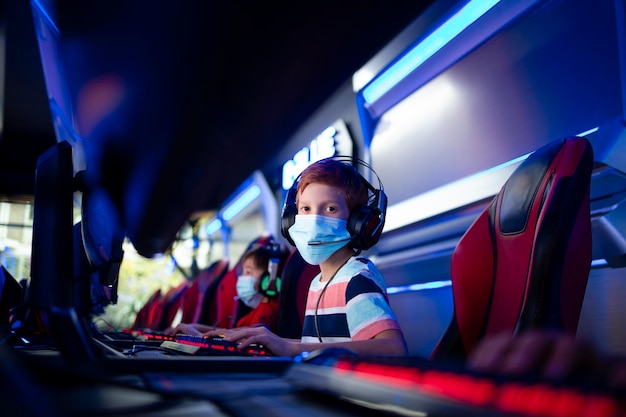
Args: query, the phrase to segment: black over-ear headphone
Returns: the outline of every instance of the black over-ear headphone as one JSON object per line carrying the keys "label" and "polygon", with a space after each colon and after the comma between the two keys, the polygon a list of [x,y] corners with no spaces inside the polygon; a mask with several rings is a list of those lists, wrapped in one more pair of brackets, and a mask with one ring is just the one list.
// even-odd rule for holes
{"label": "black over-ear headphone", "polygon": [[[345,163],[346,165],[355,170],[372,194],[369,199],[368,204],[360,204],[353,208],[349,216],[347,223],[347,230],[352,237],[350,245],[359,251],[368,249],[378,242],[384,226],[387,204],[387,198],[381,180],[373,169],[365,162],[359,159],[354,159],[355,163],[363,166],[370,170],[377,178],[380,188],[376,188],[365,179],[350,162],[353,158],[344,156],[336,156],[327,159],[335,159]],[[281,232],[283,236],[291,245],[295,245],[289,234],[289,229],[295,222],[295,217],[297,213],[296,195],[301,174],[296,179],[294,183],[287,193],[283,207],[281,218]]]}
{"label": "black over-ear headphone", "polygon": [[281,285],[281,279],[278,275],[278,271],[281,260],[281,251],[280,244],[271,239],[267,247],[269,252],[268,269],[266,273],[264,273],[260,281],[258,292],[267,297],[274,297],[279,294]]}

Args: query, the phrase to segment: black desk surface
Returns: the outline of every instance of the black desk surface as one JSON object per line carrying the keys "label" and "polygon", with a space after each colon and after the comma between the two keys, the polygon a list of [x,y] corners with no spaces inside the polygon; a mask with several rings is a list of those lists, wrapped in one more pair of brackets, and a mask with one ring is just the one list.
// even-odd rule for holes
{"label": "black desk surface", "polygon": [[[387,384],[389,375],[360,375],[347,369],[336,371],[330,366],[300,362],[282,357],[173,357],[154,351],[140,357],[128,358],[113,357],[91,363],[69,361],[53,350],[15,351],[0,345],[0,401],[3,417],[33,416],[42,417],[106,416],[183,417],[208,416],[252,416],[256,417],[283,416],[341,417],[369,415],[452,416],[525,416],[530,414],[507,412],[430,395],[410,382],[402,383],[401,378]],[[614,409],[605,407],[601,400],[590,400],[595,417],[623,416],[626,408]],[[555,393],[551,399],[576,399],[576,395]],[[541,415],[564,415],[555,407],[555,413]]]}

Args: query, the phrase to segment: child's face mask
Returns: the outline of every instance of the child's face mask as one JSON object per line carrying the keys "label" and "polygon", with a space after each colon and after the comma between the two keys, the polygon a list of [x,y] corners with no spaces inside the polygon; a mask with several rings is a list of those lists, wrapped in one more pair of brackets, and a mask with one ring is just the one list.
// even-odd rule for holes
{"label": "child's face mask", "polygon": [[342,219],[318,215],[306,214],[308,215],[296,215],[294,224],[289,229],[289,234],[303,258],[308,263],[314,265],[318,265],[328,259],[332,254],[346,245],[352,239],[346,228],[348,222]]}
{"label": "child's face mask", "polygon": [[263,298],[263,295],[257,292],[255,288],[256,278],[252,276],[243,275],[238,277],[236,284],[236,289],[239,299],[247,306],[251,308],[255,308],[259,305]]}

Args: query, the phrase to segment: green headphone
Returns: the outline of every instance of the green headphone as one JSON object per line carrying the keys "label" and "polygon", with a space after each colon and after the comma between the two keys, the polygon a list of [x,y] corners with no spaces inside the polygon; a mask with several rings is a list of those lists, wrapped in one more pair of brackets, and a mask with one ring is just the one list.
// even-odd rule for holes
{"label": "green headphone", "polygon": [[281,251],[281,247],[279,243],[273,239],[267,244],[267,249],[269,252],[269,256],[268,267],[260,281],[259,292],[263,295],[269,297],[275,297],[279,294],[281,285],[281,279],[278,275],[280,265]]}
{"label": "green headphone", "polygon": [[272,282],[269,274],[265,274],[260,282],[259,291],[262,295],[269,297],[274,297],[278,295],[280,291],[281,285],[281,279],[278,275]]}

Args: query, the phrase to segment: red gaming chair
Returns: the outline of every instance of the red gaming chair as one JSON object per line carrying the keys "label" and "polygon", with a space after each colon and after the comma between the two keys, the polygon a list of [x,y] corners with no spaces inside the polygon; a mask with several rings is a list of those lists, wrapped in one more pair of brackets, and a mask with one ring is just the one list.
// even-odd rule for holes
{"label": "red gaming chair", "polygon": [[513,334],[534,327],[558,329],[572,334],[576,332],[591,263],[590,183],[593,166],[593,152],[590,144],[585,138],[568,138],[553,142],[535,151],[516,169],[492,202],[468,229],[459,242],[453,254],[451,265],[452,290],[454,305],[453,317],[450,324],[431,355],[431,359],[464,360],[483,336],[506,332]]}
{"label": "red gaming chair", "polygon": [[188,282],[183,282],[175,287],[169,289],[162,298],[159,304],[160,312],[158,319],[150,327],[149,329],[161,331],[171,326],[182,304],[183,297],[188,288]]}
{"label": "red gaming chair", "polygon": [[[223,276],[218,285],[216,291],[214,305],[215,316],[213,321],[209,323],[218,327],[225,328],[233,328],[237,322],[238,318],[250,311],[249,307],[239,303],[237,297],[236,284],[238,276],[241,272],[243,260],[243,254],[235,265]],[[258,237],[249,243],[244,253],[251,249],[255,245],[268,245],[273,238],[269,235],[263,235]]]}
{"label": "red gaming chair", "polygon": [[217,286],[228,270],[229,266],[229,261],[226,257],[213,262],[208,268],[199,272],[193,280],[183,295],[181,304],[182,314],[181,322],[186,323],[212,323],[212,318],[210,309],[214,299]]}
{"label": "red gaming chair", "polygon": [[161,289],[157,289],[148,299],[141,309],[137,312],[132,329],[145,329],[149,328],[158,320],[160,320],[160,316],[156,317],[159,311],[157,307],[162,295]]}

